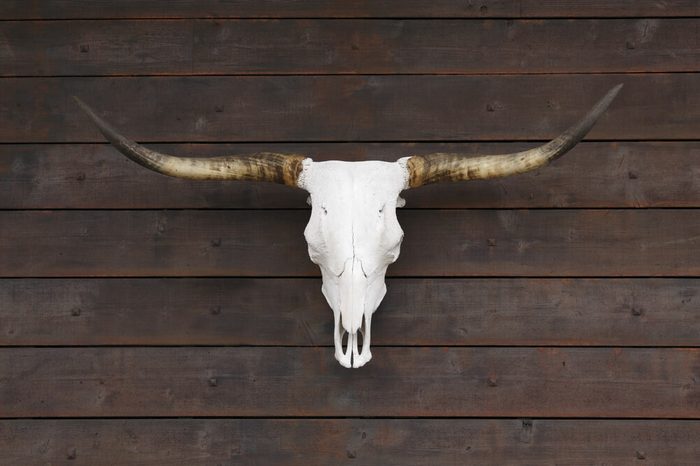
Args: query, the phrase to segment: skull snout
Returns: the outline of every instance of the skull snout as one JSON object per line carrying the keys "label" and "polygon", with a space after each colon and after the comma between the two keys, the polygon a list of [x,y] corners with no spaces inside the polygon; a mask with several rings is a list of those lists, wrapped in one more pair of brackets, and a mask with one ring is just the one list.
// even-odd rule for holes
{"label": "skull snout", "polygon": [[347,260],[344,270],[340,277],[340,310],[342,317],[342,324],[345,331],[350,334],[356,334],[362,324],[368,287],[368,278],[365,276],[360,259],[352,258]]}
{"label": "skull snout", "polygon": [[[361,325],[356,332],[347,332],[342,321],[342,316],[336,316],[335,335],[335,357],[341,365],[347,368],[359,368],[366,364],[372,357],[370,349],[370,332],[369,334],[371,316],[365,315],[363,319],[361,315]],[[359,350],[360,338],[362,338],[362,348],[361,353]],[[347,341],[343,350],[344,340],[347,334]]]}
{"label": "skull snout", "polygon": [[[343,272],[340,276],[340,309],[337,313],[335,329],[336,334],[335,339],[336,350],[335,355],[340,364],[347,368],[358,368],[367,363],[372,358],[369,349],[369,328],[366,321],[368,315],[365,304],[368,286],[368,280],[364,273],[360,259],[352,258],[347,261]],[[347,334],[347,341],[343,350],[343,341]],[[362,352],[359,351],[359,346],[362,337]]]}

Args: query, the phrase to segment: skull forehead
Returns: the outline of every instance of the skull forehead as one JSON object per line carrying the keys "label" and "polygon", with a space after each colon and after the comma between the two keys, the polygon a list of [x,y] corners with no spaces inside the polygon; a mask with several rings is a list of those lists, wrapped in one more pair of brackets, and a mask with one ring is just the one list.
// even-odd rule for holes
{"label": "skull forehead", "polygon": [[394,200],[402,190],[407,188],[408,172],[405,163],[376,161],[354,162],[335,161],[317,162],[309,161],[304,163],[302,173],[299,180],[299,186],[307,190],[314,202],[352,203],[350,201],[370,201],[374,199],[383,202]]}
{"label": "skull forehead", "polygon": [[399,193],[406,187],[408,174],[405,164],[401,162],[392,163],[379,161],[354,162],[329,161],[304,163],[299,185],[311,194],[312,213],[304,233],[309,247],[311,260],[334,275],[339,275],[352,257],[361,260],[366,272],[374,271],[393,261],[398,252],[397,246],[403,234],[395,215]]}

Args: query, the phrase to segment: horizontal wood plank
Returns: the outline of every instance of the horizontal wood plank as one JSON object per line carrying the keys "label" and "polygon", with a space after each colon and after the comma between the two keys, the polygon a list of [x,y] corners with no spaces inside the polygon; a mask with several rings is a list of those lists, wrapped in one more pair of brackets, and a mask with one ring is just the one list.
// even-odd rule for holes
{"label": "horizontal wood plank", "polygon": [[344,18],[447,17],[481,18],[502,17],[646,17],[700,16],[700,7],[695,0],[668,0],[663,2],[654,0],[488,0],[457,2],[450,0],[435,0],[428,2],[417,0],[328,1],[320,0],[295,1],[273,0],[241,0],[222,2],[218,0],[122,0],[118,2],[96,2],[89,0],[4,0],[0,5],[0,17],[7,19],[133,18],[189,18],[214,17],[247,18],[334,17]]}
{"label": "horizontal wood plank", "polygon": [[[0,279],[0,345],[267,345],[332,346],[333,314],[320,293],[320,279]],[[372,345],[462,345],[699,346],[700,318],[697,313],[700,285],[698,279],[389,279],[387,296],[373,318]]]}
{"label": "horizontal wood plank", "polygon": [[453,419],[448,420],[354,419],[268,420],[264,419],[128,419],[120,420],[0,420],[0,447],[9,463],[27,466],[65,463],[90,466],[104,464],[108,457],[110,465],[209,465],[219,463],[245,465],[280,464],[301,466],[343,464],[423,466],[427,464],[454,465],[520,465],[524,463],[543,465],[587,465],[594,457],[596,464],[634,464],[638,462],[684,466],[695,465],[700,451],[700,423],[694,421],[661,420],[647,421],[625,420]]}
{"label": "horizontal wood plank", "polygon": [[470,21],[454,20],[225,20],[75,21],[0,22],[0,57],[5,56],[0,76],[57,76],[265,74],[423,74],[673,72],[700,71],[700,44],[694,38],[700,19],[679,19],[661,19]]}
{"label": "horizontal wood plank", "polygon": [[[318,276],[318,268],[309,261],[303,233],[310,212],[293,211],[0,211],[0,277],[136,276]],[[532,211],[486,210],[399,211],[399,221],[406,235],[398,261],[388,269],[390,275],[401,276],[700,276],[700,217],[694,209],[664,209],[658,210],[539,210]]]}
{"label": "horizontal wood plank", "polygon": [[673,0],[660,2],[652,0],[521,0],[517,1],[522,16],[539,17],[579,17],[583,16],[590,17],[639,17],[650,16],[654,17],[675,16],[700,16],[700,5],[692,0]]}
{"label": "horizontal wood plank", "polygon": [[[535,172],[502,179],[431,185],[402,193],[409,208],[528,208],[571,207],[575,208],[664,207],[700,207],[700,142],[583,143],[556,163]],[[250,208],[305,208],[306,192],[269,183],[197,181],[177,179],[153,173],[129,161],[107,144],[43,145],[0,145],[0,209],[57,209]],[[218,144],[154,145],[148,146],[161,151],[182,156],[215,156],[237,153],[267,151],[305,154],[318,161],[332,159],[353,161],[366,160],[394,161],[401,157],[434,152],[461,152],[467,155],[509,153],[532,147],[532,143],[494,143],[402,144],[382,143],[268,144]]]}
{"label": "horizontal wood plank", "polygon": [[696,381],[700,349],[582,348],[373,348],[374,359],[360,370],[349,370],[338,365],[331,348],[298,348],[262,347],[216,348],[191,347],[181,348],[0,348],[0,417],[225,416],[279,416],[520,417],[700,418],[700,387]]}
{"label": "horizontal wood plank", "polygon": [[412,141],[543,140],[556,136],[582,117],[603,94],[622,81],[626,86],[589,135],[594,139],[619,140],[697,139],[700,132],[700,81],[694,73],[641,75],[411,76],[304,76],[88,78],[8,78],[3,80],[3,92],[0,96],[0,138],[5,142],[104,142],[103,138],[70,96],[78,95],[129,136],[138,141],[182,142],[353,141]]}

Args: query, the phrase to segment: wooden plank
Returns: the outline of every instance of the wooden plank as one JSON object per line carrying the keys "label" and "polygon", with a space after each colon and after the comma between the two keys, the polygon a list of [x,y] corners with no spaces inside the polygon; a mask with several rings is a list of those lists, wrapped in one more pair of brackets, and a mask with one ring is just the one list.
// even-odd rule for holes
{"label": "wooden plank", "polygon": [[643,16],[661,17],[666,16],[700,16],[700,4],[691,0],[674,0],[661,2],[650,0],[585,0],[581,1],[575,0],[521,0],[520,5],[522,15],[531,17],[546,16],[576,17],[580,16],[609,17],[628,16],[632,17]]}
{"label": "wooden plank", "polygon": [[[6,279],[0,281],[0,345],[265,345],[332,346],[332,314],[320,291],[319,279]],[[373,319],[372,345],[470,345],[697,346],[700,323],[697,312],[700,295],[700,279],[388,279],[388,294]]]}
{"label": "wooden plank", "polygon": [[644,460],[651,464],[695,465],[700,451],[700,424],[696,421],[660,420],[648,421],[626,420],[452,419],[304,419],[152,419],[92,420],[0,420],[0,447],[9,463],[27,466],[62,463],[68,459],[74,464],[99,465],[109,458],[109,465],[210,465],[219,462],[243,465],[282,464],[293,466],[340,464],[386,465],[393,464],[422,466],[426,464],[455,465],[522,465],[589,464],[594,457],[596,464],[632,464]]}
{"label": "wooden plank", "polygon": [[[539,171],[503,179],[431,185],[402,193],[409,208],[526,208],[571,207],[575,208],[664,207],[700,207],[700,144],[696,142],[645,142],[589,143],[583,142],[566,157]],[[0,209],[107,208],[131,209],[176,208],[304,208],[307,196],[306,192],[268,183],[238,182],[200,182],[171,178],[151,172],[129,161],[107,145],[0,145]],[[405,156],[435,152],[462,152],[470,155],[480,153],[509,153],[532,147],[532,143],[492,143],[406,144],[386,143],[268,144],[186,144],[148,146],[162,151],[183,156],[213,156],[237,153],[268,151],[306,154],[316,160],[380,160],[393,161]]]}
{"label": "wooden plank", "polygon": [[7,58],[0,69],[0,76],[139,75],[286,74],[395,74],[414,73],[423,74],[672,72],[700,71],[700,47],[694,36],[700,19],[659,19],[474,21],[452,20],[261,20],[42,21],[0,23],[0,49]]}
{"label": "wooden plank", "polygon": [[511,417],[699,418],[700,414],[700,388],[696,382],[700,349],[618,348],[437,348],[431,347],[373,348],[374,359],[360,370],[349,370],[337,364],[331,348],[233,347],[110,348],[0,348],[0,417],[114,417],[268,416]]}
{"label": "wooden plank", "polygon": [[[318,268],[309,261],[302,232],[308,220],[307,211],[0,211],[0,277],[133,276],[319,276]],[[664,210],[549,210],[521,211],[504,210],[442,211],[415,210],[399,212],[399,221],[406,233],[401,256],[388,270],[392,276],[686,276],[700,275],[700,216],[692,209]]]}
{"label": "wooden plank", "polygon": [[[302,232],[308,217],[308,211],[181,211],[167,212],[139,211],[90,211],[24,212],[7,211],[0,213],[0,275],[5,276],[212,276],[216,275],[271,276],[317,276],[317,268],[308,260]],[[700,273],[695,258],[700,246],[698,216],[691,210],[630,211],[408,211],[400,213],[400,221],[407,234],[401,258],[390,270],[393,274],[431,276],[458,275],[593,275],[677,275],[685,276]]]}
{"label": "wooden plank", "polygon": [[118,2],[94,2],[90,0],[4,0],[0,5],[0,17],[7,19],[136,18],[207,18],[212,17],[235,18],[273,18],[316,17],[345,18],[447,17],[479,18],[520,17],[648,17],[700,16],[700,7],[695,0],[668,0],[663,2],[652,0],[531,0],[488,0],[457,2],[450,0],[435,0],[428,3],[418,0],[327,1],[317,0],[296,1],[272,0],[240,0],[223,2],[216,0],[122,0]]}
{"label": "wooden plank", "polygon": [[700,82],[695,74],[676,73],[644,75],[411,76],[305,76],[110,78],[5,78],[0,99],[0,138],[5,142],[101,142],[105,141],[69,96],[79,95],[125,133],[136,140],[156,142],[387,141],[543,140],[557,135],[587,112],[596,101],[615,84],[623,82],[627,85],[590,134],[591,139],[696,139],[700,133]]}

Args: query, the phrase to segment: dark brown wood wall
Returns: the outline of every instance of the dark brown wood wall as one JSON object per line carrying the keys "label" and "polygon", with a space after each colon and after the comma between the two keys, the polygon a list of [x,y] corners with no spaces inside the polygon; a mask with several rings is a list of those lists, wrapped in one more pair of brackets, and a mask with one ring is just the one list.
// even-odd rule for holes
{"label": "dark brown wood wall", "polygon": [[[700,464],[700,19],[697,0],[580,0],[171,1],[5,0],[0,3],[0,464],[167,465],[313,465]],[[386,160],[439,150],[489,154],[523,149],[556,135],[584,113],[608,89],[621,81],[626,87],[585,141],[550,168],[508,179],[426,187],[406,193],[407,207],[398,212],[406,237],[399,261],[389,269],[388,294],[373,322],[373,360],[361,370],[345,370],[332,358],[332,314],[321,295],[319,272],[309,261],[302,233],[308,214],[304,192],[267,184],[184,181],[156,175],[128,161],[108,145],[69,98],[78,94],[131,137],[176,154],[201,156],[260,150],[304,152],[315,159]]]}

